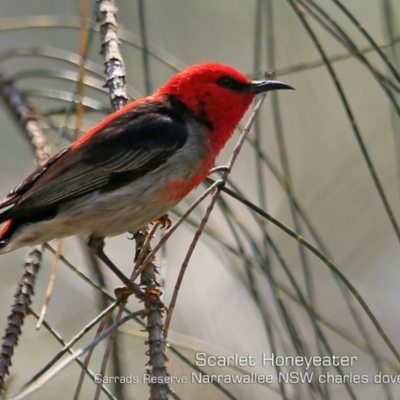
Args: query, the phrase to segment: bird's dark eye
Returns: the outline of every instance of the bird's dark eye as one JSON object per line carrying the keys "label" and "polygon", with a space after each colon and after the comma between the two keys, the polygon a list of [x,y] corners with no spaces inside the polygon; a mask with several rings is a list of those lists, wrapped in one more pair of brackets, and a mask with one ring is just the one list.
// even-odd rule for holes
{"label": "bird's dark eye", "polygon": [[245,83],[241,82],[238,81],[228,76],[223,76],[219,78],[218,78],[216,82],[219,86],[235,91],[242,92],[240,91],[245,91],[248,87],[249,85]]}
{"label": "bird's dark eye", "polygon": [[235,85],[235,81],[231,78],[227,76],[223,76],[219,78],[218,79],[216,83],[220,86],[225,87],[223,88],[233,89]]}

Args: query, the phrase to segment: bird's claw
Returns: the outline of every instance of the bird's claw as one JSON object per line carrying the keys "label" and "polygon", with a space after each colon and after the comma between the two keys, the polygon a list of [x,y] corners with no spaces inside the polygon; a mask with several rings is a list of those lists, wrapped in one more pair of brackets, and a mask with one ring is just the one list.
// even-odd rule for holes
{"label": "bird's claw", "polygon": [[159,223],[161,229],[168,229],[171,227],[172,223],[171,219],[169,217],[168,213],[166,213],[152,222],[154,224]]}
{"label": "bird's claw", "polygon": [[136,232],[132,231],[128,231],[128,234],[133,235],[130,237],[128,237],[128,240],[134,240]]}
{"label": "bird's claw", "polygon": [[159,289],[155,288],[148,290],[137,292],[131,291],[133,290],[126,286],[122,286],[114,288],[114,294],[116,298],[128,297],[134,293],[135,297],[144,302],[161,307],[161,308],[166,309],[166,307],[159,297],[160,297],[162,293]]}
{"label": "bird's claw", "polygon": [[114,288],[114,294],[116,298],[117,298],[124,296],[128,296],[132,294],[132,290],[130,289],[126,286],[122,286]]}

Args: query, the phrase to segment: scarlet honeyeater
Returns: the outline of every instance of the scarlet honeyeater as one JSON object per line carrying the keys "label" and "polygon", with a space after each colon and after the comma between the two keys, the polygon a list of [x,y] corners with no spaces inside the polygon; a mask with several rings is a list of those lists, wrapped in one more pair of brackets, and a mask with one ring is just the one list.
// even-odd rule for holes
{"label": "scarlet honeyeater", "polygon": [[47,242],[52,239],[78,234],[101,236],[113,236],[128,231],[134,231],[165,214],[204,179],[257,93],[281,89],[292,89],[289,85],[276,81],[251,81],[245,76],[231,67],[216,63],[202,63],[194,65],[175,75],[152,95],[132,102],[106,118],[99,124],[91,129],[80,139],[57,154],[28,177],[10,193],[0,204],[0,208],[10,207],[0,215],[0,223],[5,223],[0,233],[0,254],[25,246]]}

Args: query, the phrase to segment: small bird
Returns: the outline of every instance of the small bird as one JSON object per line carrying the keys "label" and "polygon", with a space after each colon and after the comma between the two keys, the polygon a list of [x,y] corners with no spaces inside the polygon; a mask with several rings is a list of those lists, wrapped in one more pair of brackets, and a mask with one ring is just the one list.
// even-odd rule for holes
{"label": "small bird", "polygon": [[23,181],[0,204],[0,209],[8,207],[0,216],[0,224],[4,224],[0,232],[0,254],[24,247],[47,242],[53,239],[79,234],[101,237],[113,236],[129,231],[135,231],[166,213],[190,192],[200,184],[213,166],[217,156],[228,140],[254,98],[259,93],[274,90],[294,88],[284,83],[272,80],[251,81],[237,70],[219,63],[212,62],[193,65],[175,75],[152,95],[132,102],[107,117],[78,140],[51,158]]}

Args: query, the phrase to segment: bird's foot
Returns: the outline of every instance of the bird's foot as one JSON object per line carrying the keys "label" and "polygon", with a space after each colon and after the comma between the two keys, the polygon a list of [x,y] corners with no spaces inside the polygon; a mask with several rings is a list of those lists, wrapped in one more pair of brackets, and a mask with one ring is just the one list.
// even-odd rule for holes
{"label": "bird's foot", "polygon": [[157,297],[154,293],[143,292],[138,284],[135,283],[126,276],[108,257],[104,252],[104,237],[102,237],[91,235],[88,241],[88,245],[90,249],[112,272],[125,284],[125,288],[116,288],[114,292],[117,297],[119,297],[123,295],[126,296],[133,294],[141,301],[156,305],[163,306],[163,304]]}
{"label": "bird's foot", "polygon": [[168,213],[166,213],[152,222],[154,224],[159,223],[161,229],[168,229],[171,227],[172,223],[171,219],[169,217]]}
{"label": "bird's foot", "polygon": [[140,297],[127,286],[122,286],[114,288],[114,293],[117,298],[119,298],[123,296],[127,297],[133,294],[138,298],[143,301],[149,303],[153,305],[161,306],[162,308],[167,309],[163,302],[158,298],[162,295],[162,291],[157,288],[153,287],[145,290],[146,291],[141,290]]}

